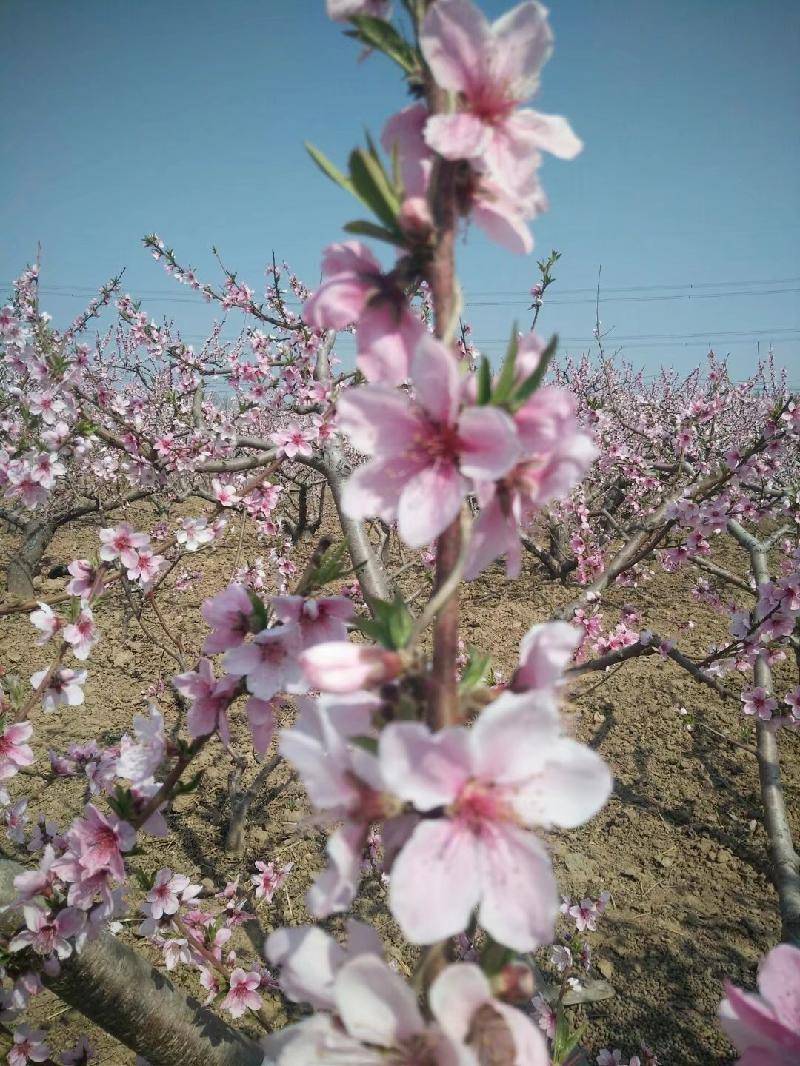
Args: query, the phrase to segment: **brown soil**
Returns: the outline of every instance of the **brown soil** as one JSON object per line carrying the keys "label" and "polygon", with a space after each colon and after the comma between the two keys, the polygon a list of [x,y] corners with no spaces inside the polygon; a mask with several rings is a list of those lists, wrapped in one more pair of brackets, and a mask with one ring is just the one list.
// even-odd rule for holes
{"label": "brown soil", "polygon": [[[706,1066],[731,1062],[731,1051],[714,1022],[724,976],[752,987],[757,960],[779,937],[777,906],[769,875],[754,753],[719,738],[714,729],[750,748],[754,739],[737,714],[672,664],[655,656],[631,662],[606,676],[593,675],[573,685],[565,708],[579,737],[597,748],[610,763],[616,779],[614,794],[604,811],[586,827],[551,839],[562,892],[574,897],[611,890],[612,903],[592,941],[597,972],[613,985],[615,997],[585,1007],[587,1045],[593,1058],[600,1047],[620,1047],[630,1057],[643,1041],[655,1048],[662,1063]],[[278,767],[265,793],[252,806],[245,861],[228,860],[220,846],[228,818],[227,778],[232,764],[216,742],[202,754],[203,784],[196,794],[176,800],[169,839],[149,841],[136,863],[147,876],[166,865],[221,887],[239,871],[247,878],[257,858],[295,862],[287,887],[260,916],[265,928],[304,921],[303,894],[320,861],[319,837],[298,823],[305,812],[302,794],[285,766]],[[149,684],[176,672],[151,616],[145,636],[115,593],[96,612],[103,638],[90,660],[85,706],[34,715],[38,772],[47,775],[46,749],[64,750],[71,741],[93,738],[112,744],[127,730]],[[507,582],[496,570],[475,582],[466,593],[462,620],[463,638],[489,651],[507,677],[515,664],[518,641],[527,628],[574,595],[574,591],[548,582],[530,560],[521,582]],[[678,636],[682,649],[697,653],[724,635],[724,621],[707,607],[687,606],[690,578],[663,574],[641,590],[615,589],[609,599],[618,607],[627,602],[645,604],[647,623],[659,632]],[[185,593],[168,591],[162,604],[175,632],[180,632],[190,665],[205,633],[199,603],[227,582],[237,560],[238,525],[233,523],[220,550],[187,557],[187,567],[204,573]],[[81,1030],[91,1031],[104,1066],[134,1063],[134,1056],[47,993],[37,1004],[34,1020],[50,1029],[53,1046],[60,1050]],[[13,781],[13,795],[29,794],[31,813],[45,812],[64,824],[83,803],[81,783],[24,775]],[[26,616],[0,619],[0,663],[26,680],[47,662],[48,649],[36,648]],[[355,913],[376,920],[392,957],[404,968],[414,963],[385,916],[380,886],[370,884]],[[95,550],[96,528],[62,529],[47,556],[62,563]],[[782,741],[788,800],[798,834],[798,736]],[[422,567],[403,576],[407,594],[428,580]],[[64,590],[64,578],[39,582],[43,599]],[[150,511],[137,510],[132,517],[144,529],[155,521]],[[169,721],[177,721],[177,711],[167,692],[161,702]],[[690,614],[698,625],[681,636],[677,626]],[[257,554],[248,531],[243,540],[243,558]],[[246,730],[239,721],[233,729],[245,751]],[[681,705],[693,712],[693,729],[677,711]],[[198,995],[200,986],[190,977],[189,990]]]}

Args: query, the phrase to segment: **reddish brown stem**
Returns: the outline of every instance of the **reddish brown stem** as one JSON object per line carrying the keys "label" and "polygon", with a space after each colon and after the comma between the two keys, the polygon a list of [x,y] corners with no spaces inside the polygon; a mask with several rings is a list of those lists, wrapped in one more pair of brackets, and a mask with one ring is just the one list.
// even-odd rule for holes
{"label": "reddish brown stem", "polygon": [[[458,650],[459,616],[459,600],[457,591],[445,604],[439,612],[434,625],[434,643],[432,669],[432,690],[429,711],[429,725],[435,729],[458,723],[459,717],[458,683],[456,669]],[[445,582],[457,563],[460,555],[462,537],[460,519],[457,518],[437,539],[436,579],[434,593]]]}
{"label": "reddish brown stem", "polygon": [[[455,263],[454,248],[458,217],[456,180],[457,174],[456,164],[438,159],[434,178],[431,208],[436,231],[436,245],[427,270],[435,321],[435,334],[447,343],[454,318],[455,304]],[[436,730],[458,721],[459,713],[456,662],[458,650],[459,599],[456,591],[438,613],[434,627],[434,641],[431,695],[428,711],[429,725]],[[440,588],[459,561],[462,537],[460,519],[456,518],[438,538],[435,589]],[[431,112],[446,112],[449,107],[447,94],[429,78],[426,88]]]}

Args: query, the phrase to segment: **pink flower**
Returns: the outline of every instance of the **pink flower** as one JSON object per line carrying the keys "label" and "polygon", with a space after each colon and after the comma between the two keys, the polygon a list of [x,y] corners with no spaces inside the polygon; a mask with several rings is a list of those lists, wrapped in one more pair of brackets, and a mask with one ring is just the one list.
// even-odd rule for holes
{"label": "pink flower", "polygon": [[539,1027],[550,1040],[555,1037],[557,1021],[557,1016],[553,1008],[547,1001],[541,993],[533,996],[532,1005],[536,1012],[537,1016],[537,1022]]}
{"label": "pink flower", "polygon": [[790,709],[792,717],[796,720],[800,721],[800,686],[797,686],[787,693],[783,701]]}
{"label": "pink flower", "polygon": [[357,645],[344,640],[318,644],[301,652],[299,662],[310,687],[321,691],[342,694],[353,693],[363,689],[377,686],[397,677],[403,668],[403,659],[398,653],[374,645]]}
{"label": "pink flower", "polygon": [[87,660],[93,648],[100,638],[96,627],[94,623],[93,614],[89,607],[85,607],[81,611],[76,620],[64,628],[63,639],[72,646],[73,654],[80,660]]}
{"label": "pink flower", "polygon": [[[382,144],[390,155],[394,150],[398,156],[405,196],[399,222],[407,232],[424,234],[431,225],[427,203],[427,192],[434,156],[425,139],[425,129],[430,115],[424,104],[416,104],[401,110],[387,121],[382,136]],[[502,187],[488,174],[473,174],[469,191],[470,195],[465,209],[490,238],[515,253],[529,253],[533,247],[533,239],[525,222],[547,209],[547,203],[543,191],[532,177],[525,194],[515,194]]]}
{"label": "pink flower", "polygon": [[83,818],[76,818],[66,836],[67,842],[81,869],[89,876],[108,871],[115,878],[120,881],[126,879],[122,853],[131,850],[135,843],[136,835],[134,828],[114,814],[104,815],[92,804],[87,804]]}
{"label": "pink flower", "polygon": [[126,734],[121,738],[119,755],[115,769],[116,776],[130,781],[136,786],[151,781],[164,759],[166,752],[166,740],[164,734],[164,717],[155,705],[151,703],[149,717],[142,715],[134,715],[133,724],[135,739]]}
{"label": "pink flower", "polygon": [[57,633],[63,628],[64,622],[60,616],[54,613],[51,607],[43,602],[39,602],[39,608],[30,614],[29,619],[33,626],[40,630],[41,636],[36,639],[37,646],[43,646]]}
{"label": "pink flower", "polygon": [[[205,517],[195,518],[188,517],[181,520],[181,524],[175,534],[175,541],[183,546],[187,552],[196,552],[202,547],[212,542],[217,534],[217,525],[208,526]],[[219,519],[223,523],[227,520]]]}
{"label": "pink flower", "polygon": [[310,457],[313,453],[312,445],[317,436],[316,430],[312,427],[303,429],[298,423],[293,423],[285,429],[280,430],[271,434],[270,439],[277,445],[277,455],[282,455],[294,460],[297,456]]}
{"label": "pink flower", "polygon": [[256,899],[262,899],[267,903],[271,902],[276,891],[281,888],[293,866],[293,863],[288,863],[276,868],[274,862],[266,863],[257,860],[255,866],[259,872],[251,877],[251,881],[255,888]]}
{"label": "pink flower", "polygon": [[231,507],[239,503],[241,499],[234,485],[222,482],[216,478],[212,478],[212,491],[219,504],[224,507]]}
{"label": "pink flower", "polygon": [[68,594],[79,597],[82,602],[88,602],[95,596],[102,586],[102,579],[90,561],[85,559],[78,559],[71,562],[67,568],[72,577],[67,587]]}
{"label": "pink flower", "polygon": [[740,697],[743,715],[756,716],[763,721],[769,721],[776,710],[778,705],[776,700],[770,696],[761,685],[743,690]]}
{"label": "pink flower", "polygon": [[357,365],[368,380],[389,385],[399,385],[408,377],[410,359],[417,343],[425,331],[422,321],[410,310],[404,290],[391,276],[383,274],[380,263],[363,243],[355,240],[329,246],[325,251],[322,265],[323,283],[306,301],[303,311],[304,321],[318,329],[342,329],[357,321]]}
{"label": "pink flower", "polygon": [[34,762],[33,750],[26,742],[33,735],[33,726],[28,720],[7,725],[0,736],[0,781],[5,781],[16,775],[20,767],[29,766]]}
{"label": "pink flower", "polygon": [[157,871],[152,887],[146,898],[147,903],[142,905],[142,909],[158,922],[164,915],[171,915],[176,914],[182,904],[196,897],[200,890],[200,886],[191,884],[190,879],[183,874],[174,874],[170,868],[164,868]]}
{"label": "pink flower", "polygon": [[44,1031],[32,1029],[26,1025],[19,1025],[14,1028],[13,1045],[6,1058],[10,1066],[24,1066],[29,1062],[44,1062],[50,1055],[50,1049],[44,1041]]}
{"label": "pink flower", "polygon": [[89,1063],[97,1061],[94,1049],[85,1036],[80,1036],[74,1047],[61,1053],[60,1061],[63,1066],[84,1066]]}
{"label": "pink flower", "polygon": [[388,19],[391,9],[390,0],[326,0],[327,14],[332,20],[343,21],[359,15],[366,15],[377,18]]}
{"label": "pink flower", "polygon": [[589,819],[604,805],[612,786],[608,769],[596,752],[560,734],[558,711],[551,697],[543,691],[520,695],[504,694],[481,714],[473,729],[449,728],[433,734],[421,723],[392,723],[381,732],[379,747],[381,769],[388,786],[422,813],[444,807],[443,816],[421,820],[391,867],[390,906],[406,937],[414,943],[430,943],[464,930],[476,906],[481,925],[499,942],[520,951],[530,951],[551,938],[558,894],[545,847],[527,828],[536,825],[572,828]]}
{"label": "pink flower", "polygon": [[564,671],[582,639],[582,629],[564,622],[552,622],[533,626],[524,636],[520,645],[520,664],[513,677],[510,687],[514,692],[522,692],[531,689],[547,689],[557,684],[561,679]]}
{"label": "pink flower", "polygon": [[348,737],[373,735],[372,716],[379,703],[377,698],[366,693],[360,693],[343,701],[328,697],[304,701],[292,730],[282,730],[279,747],[281,753],[296,769],[313,806],[331,819],[343,823],[329,838],[326,849],[329,860],[328,868],[319,875],[309,891],[306,900],[309,911],[318,918],[347,909],[354,898],[361,876],[361,862],[370,824],[395,813],[396,804],[387,807],[384,784],[377,759],[362,747],[348,742]]}
{"label": "pink flower", "polygon": [[597,919],[601,913],[592,899],[584,898],[569,908],[568,913],[575,921],[577,932],[595,931]]}
{"label": "pink flower", "polygon": [[215,677],[210,660],[201,657],[196,671],[188,671],[173,678],[173,684],[177,690],[192,701],[187,717],[187,724],[190,734],[194,737],[207,735],[219,729],[220,736],[225,744],[229,743],[230,737],[227,715],[228,707],[235,696],[239,686],[238,678],[226,674],[220,680]]}
{"label": "pink flower", "polygon": [[461,389],[456,358],[441,342],[426,334],[418,344],[411,363],[416,403],[400,392],[377,385],[348,390],[338,402],[339,425],[358,449],[374,458],[356,469],[344,488],[342,507],[351,518],[379,517],[389,522],[397,520],[401,537],[412,547],[422,547],[437,537],[457,516],[472,479],[493,481],[508,472],[519,455],[519,444],[512,421],[506,413],[492,406],[469,407],[459,414]]}
{"label": "pink flower", "polygon": [[283,623],[293,623],[298,627],[300,648],[307,648],[320,643],[346,640],[347,634],[346,622],[353,617],[353,603],[344,597],[323,597],[316,599],[297,596],[277,596],[272,599],[271,604],[279,621]]}
{"label": "pink flower", "polygon": [[[479,966],[471,963],[456,963],[446,967],[432,983],[429,993],[429,1002],[432,1013],[445,1033],[458,1046],[465,1046],[474,1052],[478,1062],[490,1061],[491,1050],[508,1045],[508,1061],[527,1066],[548,1066],[550,1060],[546,1043],[538,1027],[522,1012],[494,997],[488,979]],[[509,1056],[513,1046],[513,1059]]]}
{"label": "pink flower", "polygon": [[127,568],[127,576],[130,581],[139,581],[143,586],[152,581],[162,567],[165,561],[164,557],[153,552],[149,549],[143,549],[138,552],[134,563]]}
{"label": "pink flower", "polygon": [[316,1009],[335,1010],[334,985],[336,974],[348,960],[364,954],[382,957],[383,949],[380,939],[373,927],[351,918],[346,921],[348,942],[344,947],[317,926],[306,926],[276,929],[265,941],[265,953],[272,966],[281,966],[280,987],[290,1000],[309,1004]]}
{"label": "pink flower", "polygon": [[[474,1060],[463,1053],[437,1023],[428,1023],[423,1019],[414,991],[376,954],[365,952],[339,966],[334,979],[332,990],[337,1021],[329,1014],[317,1014],[293,1027],[291,1031],[282,1035],[286,1048],[282,1061],[296,1063],[317,1063],[330,1062],[357,1063],[361,1066],[383,1066],[388,1063],[436,1063],[442,1066],[465,1066]],[[539,1060],[531,1060],[531,1066],[539,1066]]]}
{"label": "pink flower", "polygon": [[[87,674],[86,670],[75,671],[64,667],[58,669],[49,677],[42,695],[42,705],[45,712],[53,712],[59,705],[78,706],[84,702],[84,693],[82,687],[86,680]],[[30,681],[33,688],[38,691],[48,674],[47,668],[32,674]]]}
{"label": "pink flower", "polygon": [[31,902],[23,907],[23,911],[27,928],[13,937],[9,944],[9,950],[15,952],[30,947],[38,954],[47,957],[54,955],[61,959],[67,958],[73,952],[73,945],[68,941],[82,930],[85,920],[84,913],[69,907],[54,915]]}
{"label": "pink flower", "polygon": [[135,566],[137,550],[147,546],[150,539],[146,533],[136,533],[128,523],[123,523],[116,527],[102,528],[99,533],[101,544],[99,555],[102,560],[110,562],[119,559],[122,565],[127,569]]}
{"label": "pink flower", "polygon": [[249,642],[230,649],[225,654],[223,662],[228,673],[236,677],[246,677],[247,690],[261,700],[269,700],[279,691],[304,692],[305,686],[297,657],[298,632],[296,626],[288,625],[262,630]]}
{"label": "pink flower", "polygon": [[453,114],[434,115],[428,121],[424,134],[429,145],[446,159],[471,159],[481,171],[486,168],[499,185],[516,195],[527,193],[534,173],[539,164],[539,150],[545,150],[568,160],[578,154],[582,146],[564,117],[543,115],[531,110],[516,111],[519,104],[538,88],[540,70],[552,51],[552,36],[543,6],[533,2],[522,3],[491,26],[471,0],[440,0],[427,11],[419,39],[425,60],[440,87],[462,94],[464,109]]}
{"label": "pink flower", "polygon": [[[548,386],[538,389],[513,417],[524,454],[520,460],[502,479],[479,484],[476,491],[482,511],[474,527],[465,573],[468,580],[473,579],[498,556],[507,555],[506,572],[509,577],[518,577],[521,567],[520,536],[540,508],[551,500],[565,497],[581,479],[599,452],[589,436],[580,429],[575,413],[575,400],[563,389]],[[535,368],[541,348],[537,338],[532,334],[521,340],[517,366],[521,376],[527,376]]]}
{"label": "pink flower", "polygon": [[746,993],[729,982],[725,984],[726,998],[721,1004],[719,1012],[721,1027],[742,1054],[737,1061],[743,1066],[792,1066],[800,1060],[800,949],[790,944],[781,944],[774,948],[761,962],[758,978],[759,994]]}
{"label": "pink flower", "polygon": [[212,598],[204,600],[201,609],[202,616],[213,630],[204,643],[204,651],[209,654],[215,654],[240,645],[250,630],[250,625],[253,613],[253,606],[245,585],[233,583]]}
{"label": "pink flower", "polygon": [[220,1004],[222,1008],[226,1010],[235,1018],[241,1017],[248,1010],[259,1010],[263,1003],[257,992],[261,982],[261,976],[257,971],[245,972],[243,969],[236,967],[231,974],[229,991]]}

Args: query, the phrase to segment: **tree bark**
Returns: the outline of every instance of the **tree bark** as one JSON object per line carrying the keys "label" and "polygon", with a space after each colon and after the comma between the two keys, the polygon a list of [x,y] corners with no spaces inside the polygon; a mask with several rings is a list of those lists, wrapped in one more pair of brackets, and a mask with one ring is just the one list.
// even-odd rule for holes
{"label": "tree bark", "polygon": [[[234,1029],[180,990],[136,952],[108,934],[103,934],[78,954],[65,961],[57,978],[45,978],[45,986],[95,1024],[156,1066],[262,1066],[266,1058],[258,1044],[246,1035]],[[25,871],[22,866],[6,858],[0,858],[0,905],[7,907],[16,897],[12,878]],[[21,925],[21,912],[16,908],[0,916],[0,932],[10,936]]]}

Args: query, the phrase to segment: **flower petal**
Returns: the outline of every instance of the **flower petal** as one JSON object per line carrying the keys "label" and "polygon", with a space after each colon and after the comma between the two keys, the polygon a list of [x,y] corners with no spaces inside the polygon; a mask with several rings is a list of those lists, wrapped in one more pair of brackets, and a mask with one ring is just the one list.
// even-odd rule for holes
{"label": "flower petal", "polygon": [[455,420],[460,398],[460,381],[457,361],[453,352],[438,339],[426,332],[416,346],[411,365],[411,375],[417,401],[427,412],[433,420],[443,425],[451,425]]}
{"label": "flower petal", "polygon": [[337,407],[337,426],[349,437],[355,448],[365,454],[387,457],[402,454],[414,441],[424,424],[404,394],[394,389],[379,385],[370,385],[345,391],[339,399]]}
{"label": "flower petal", "polygon": [[780,944],[769,952],[759,968],[758,987],[763,997],[769,1003],[780,1022],[798,1035],[798,1041],[800,1045],[800,949],[790,944]]}
{"label": "flower petal", "polygon": [[415,945],[432,943],[465,930],[481,895],[475,840],[470,832],[448,818],[423,820],[416,828],[396,859],[391,871],[389,893],[390,908],[406,938]]}
{"label": "flower petal", "polygon": [[489,127],[477,117],[463,111],[450,114],[440,114],[431,116],[426,123],[424,134],[426,144],[441,156],[449,160],[479,159],[486,149],[489,139]]}
{"label": "flower petal", "polygon": [[433,463],[421,470],[410,479],[401,492],[397,508],[398,532],[407,545],[413,548],[423,547],[432,541],[447,528],[458,515],[466,490],[466,482],[453,464],[446,460]]}
{"label": "flower petal", "polygon": [[533,834],[509,825],[494,823],[491,833],[484,833],[478,845],[481,891],[479,922],[496,941],[518,951],[531,951],[552,939],[555,919],[558,909],[557,887],[550,860],[544,847]]}
{"label": "flower petal", "polygon": [[306,905],[312,916],[318,919],[349,909],[355,897],[361,878],[361,866],[367,832],[366,824],[359,822],[347,822],[329,837],[326,848],[329,863],[327,868],[319,874],[306,894]]}
{"label": "flower petal", "polygon": [[366,1043],[394,1049],[411,1036],[423,1030],[425,1026],[413,991],[398,974],[394,973],[382,959],[370,954],[359,956],[344,965],[336,976],[335,995],[337,1011],[348,1033]]}
{"label": "flower petal", "polygon": [[583,143],[576,135],[567,119],[558,115],[546,115],[530,109],[524,109],[516,113],[507,124],[507,134],[518,142],[528,146],[528,151],[544,150],[560,158],[568,160],[574,158],[582,151]]}
{"label": "flower petal", "polygon": [[485,1003],[493,999],[490,985],[483,971],[476,965],[468,963],[458,963],[447,966],[436,978],[429,989],[428,1000],[432,1013],[447,1034],[457,1041],[465,1042],[469,1034],[474,1013]]}
{"label": "flower petal", "polygon": [[475,774],[486,780],[507,784],[523,782],[544,770],[551,746],[559,739],[560,725],[557,707],[552,697],[546,692],[531,692],[523,694],[505,692],[482,711],[469,735]]}
{"label": "flower petal", "polygon": [[346,958],[344,950],[333,938],[315,926],[304,926],[295,928],[279,928],[269,935],[265,943],[265,952],[272,965],[281,967],[280,984],[286,995],[295,1002],[307,1002],[316,1009],[331,1009],[334,1005],[334,980],[336,971]]}
{"label": "flower petal", "polygon": [[598,753],[571,738],[561,737],[546,750],[544,768],[527,782],[516,787],[512,803],[519,817],[528,824],[573,828],[589,820],[602,808],[611,793],[613,782],[609,768]]}
{"label": "flower petal", "polygon": [[512,468],[522,453],[514,422],[506,412],[492,406],[468,407],[461,415],[458,422],[458,433],[460,441],[460,467],[465,476],[480,479],[493,480],[501,477]]}
{"label": "flower petal", "polygon": [[538,87],[540,70],[552,54],[553,36],[547,20],[547,10],[539,2],[526,2],[517,6],[492,23],[493,47],[491,70],[495,80],[509,85],[519,101],[533,94]]}
{"label": "flower petal", "polygon": [[400,798],[412,803],[417,810],[425,811],[452,802],[471,773],[469,743],[469,734],[463,728],[455,727],[433,733],[423,723],[399,722],[388,725],[380,734],[379,755],[381,770],[388,787]]}
{"label": "flower petal", "polygon": [[440,0],[428,9],[421,28],[420,43],[423,55],[436,81],[441,87],[455,92],[462,91],[467,93],[487,79],[492,42],[491,28],[481,11],[469,0]]}

